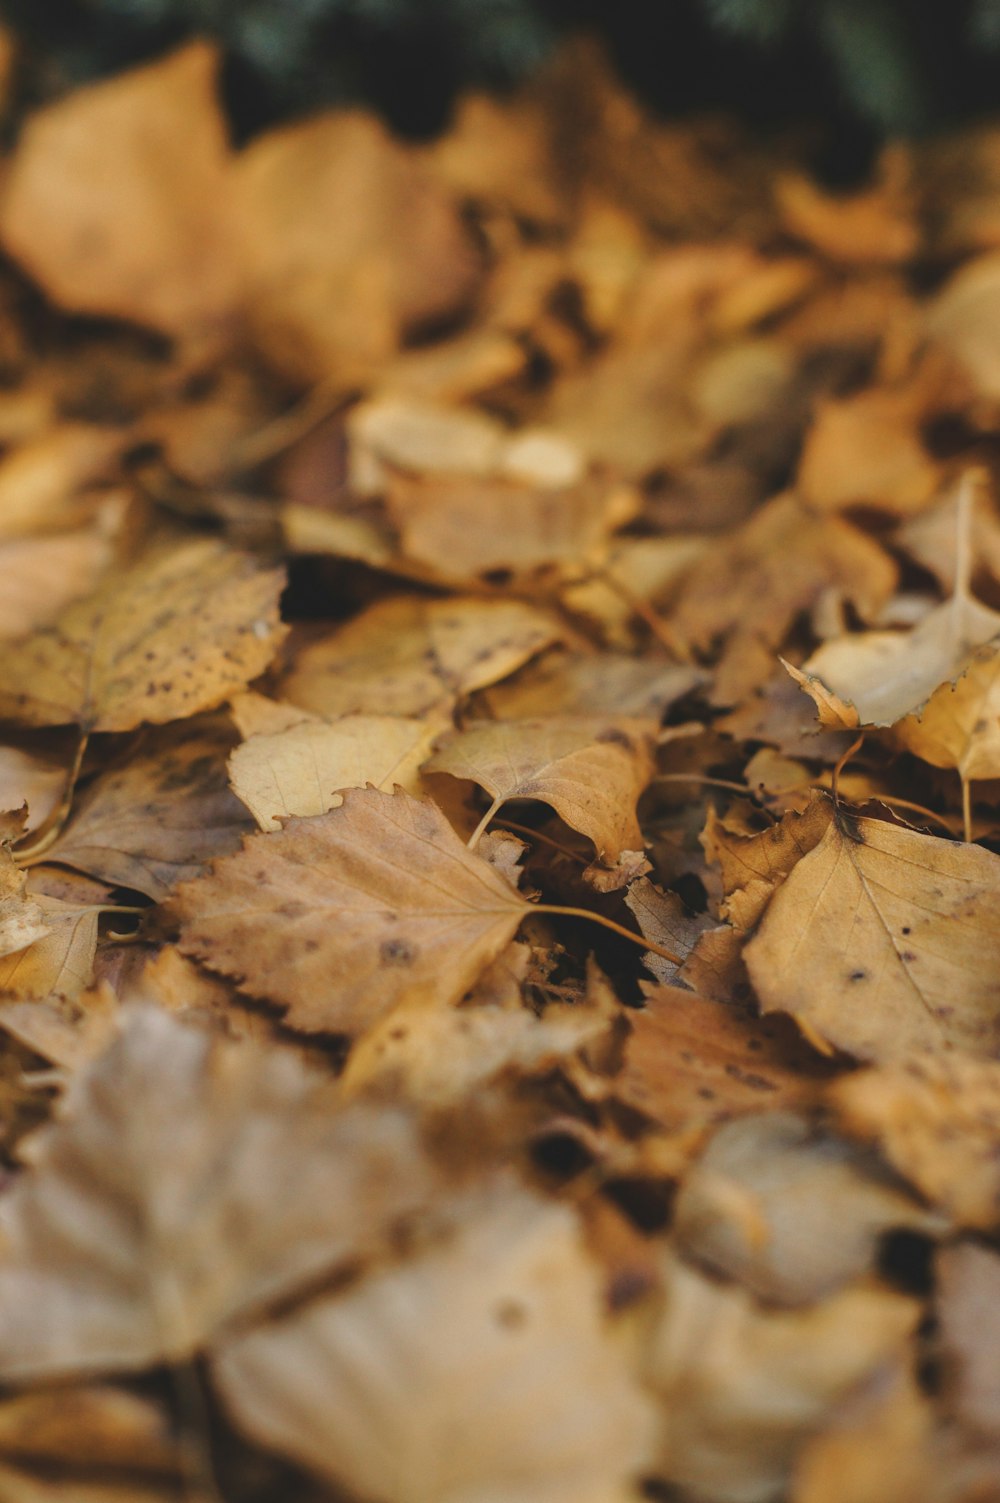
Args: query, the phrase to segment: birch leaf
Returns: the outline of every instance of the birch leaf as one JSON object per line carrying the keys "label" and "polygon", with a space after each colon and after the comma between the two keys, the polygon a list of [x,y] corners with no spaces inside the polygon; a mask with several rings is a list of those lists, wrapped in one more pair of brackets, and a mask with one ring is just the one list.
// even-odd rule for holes
{"label": "birch leaf", "polygon": [[832,821],[820,843],[799,861],[771,901],[743,956],[764,1011],[787,1011],[817,1040],[862,1059],[882,1061],[922,1049],[994,1054],[1000,1046],[1000,857],[980,847],[957,844],[871,819],[841,819]]}
{"label": "birch leaf", "polygon": [[418,1203],[428,1182],[406,1118],[390,1112],[331,1112],[329,1098],[287,1052],[262,1052],[247,1044],[233,1045],[181,1024],[156,1008],[135,1009],[118,1043],[72,1082],[59,1119],[29,1141],[31,1166],[6,1197],[0,1217],[8,1254],[0,1268],[0,1376],[5,1383],[72,1373],[138,1369],[162,1360],[185,1361],[225,1325],[358,1256],[378,1242],[388,1218]]}
{"label": "birch leaf", "polygon": [[437,806],[399,790],[392,794],[371,788],[345,791],[343,805],[323,815],[290,820],[278,831],[248,837],[241,852],[217,862],[212,875],[184,886],[178,894],[182,950],[237,981],[243,991],[285,1006],[290,1024],[308,1031],[355,1033],[370,1026],[401,1003],[456,1002],[514,934],[530,906],[480,857],[466,849]]}
{"label": "birch leaf", "polygon": [[261,570],[252,558],[208,539],[195,539],[179,545],[151,551],[128,570],[118,572],[89,597],[70,606],[53,624],[11,646],[0,691],[0,715],[36,726],[75,724],[88,731],[127,731],[144,722],[162,723],[213,708],[266,669],[282,636],[277,604],[284,582],[283,570]]}
{"label": "birch leaf", "polygon": [[369,785],[390,790],[395,783],[414,794],[420,791],[419,767],[429,755],[436,727],[426,721],[385,715],[347,715],[332,723],[306,720],[274,734],[253,734],[231,753],[228,764],[232,789],[254,816],[262,830],[277,830],[283,817],[320,815],[341,803],[339,789]]}
{"label": "birch leaf", "polygon": [[513,798],[533,798],[549,804],[569,826],[590,838],[602,860],[613,864],[625,850],[641,850],[644,841],[636,816],[636,805],[653,772],[652,744],[645,723],[582,717],[561,717],[548,719],[479,722],[449,736],[425,765],[426,772],[442,772],[478,783],[491,795],[494,810]]}

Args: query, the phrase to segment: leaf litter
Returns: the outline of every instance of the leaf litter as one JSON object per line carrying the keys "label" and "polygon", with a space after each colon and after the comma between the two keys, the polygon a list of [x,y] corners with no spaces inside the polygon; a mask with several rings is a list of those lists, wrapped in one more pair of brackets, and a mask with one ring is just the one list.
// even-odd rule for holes
{"label": "leaf litter", "polygon": [[575,44],[518,94],[464,96],[438,143],[405,144],[364,110],[328,111],[230,142],[213,46],[201,41],[35,108],[4,154],[0,428],[0,1134],[0,1494],[50,1503],[196,1499],[201,1503],[627,1503],[668,1496],[693,1503],[970,1503],[1000,1488],[995,1348],[1000,1224],[1000,561],[996,453],[1000,139],[986,127],[951,142],[887,147],[868,186],[834,195],[812,178],[798,148],[648,118],[592,44]]}

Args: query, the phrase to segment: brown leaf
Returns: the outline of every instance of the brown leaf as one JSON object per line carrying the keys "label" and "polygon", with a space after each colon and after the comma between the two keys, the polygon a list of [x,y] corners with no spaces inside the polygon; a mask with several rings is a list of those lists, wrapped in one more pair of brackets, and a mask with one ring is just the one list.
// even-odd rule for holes
{"label": "brown leaf", "polygon": [[885,1158],[932,1203],[941,1207],[959,1224],[988,1231],[1000,1222],[1000,1163],[995,1149],[1000,1138],[1000,1062],[956,1054],[941,1056],[921,1054],[844,1076],[832,1085],[829,1096],[846,1129],[876,1142]]}
{"label": "brown leaf", "polygon": [[615,1094],[672,1132],[699,1133],[712,1124],[748,1112],[771,1111],[814,1099],[830,1070],[782,1019],[759,1019],[743,1008],[724,1005],[671,986],[653,992],[643,1010],[630,1014],[632,1032],[626,1047],[623,1068],[614,1083]]}
{"label": "brown leaf", "polygon": [[832,805],[824,796],[814,794],[803,813],[789,812],[778,822],[758,834],[746,835],[732,829],[710,809],[700,838],[708,861],[719,867],[724,897],[721,906],[721,915],[744,932],[750,931],[756,924],[771,898],[802,858],[820,842],[833,816]]}
{"label": "brown leaf", "polygon": [[346,715],[331,723],[309,719],[272,734],[253,734],[230,754],[228,765],[232,790],[253,814],[261,830],[277,830],[283,818],[322,814],[341,803],[339,789],[369,785],[390,791],[395,784],[412,793],[420,793],[419,767],[429,755],[437,727],[427,721],[387,715]]}
{"label": "brown leaf", "polygon": [[512,937],[529,907],[502,876],[466,849],[436,805],[399,791],[389,794],[370,789],[345,791],[343,805],[321,816],[290,820],[280,831],[248,837],[241,852],[218,862],[212,875],[185,886],[178,895],[183,950],[238,981],[244,991],[283,1005],[291,1025],[309,1031],[358,1033],[403,1003],[455,1003]]}
{"label": "brown leaf", "polygon": [[0,845],[0,970],[3,963],[2,958],[21,952],[50,933],[51,929],[39,905],[25,893],[26,875],[16,864],[8,849]]}
{"label": "brown leaf", "polygon": [[266,669],[282,636],[277,603],[283,584],[283,571],[260,569],[250,557],[208,540],[196,539],[150,553],[128,570],[120,572],[88,598],[68,608],[53,625],[21,640],[9,653],[0,698],[0,714],[36,726],[78,723],[84,730],[125,731],[147,721],[162,723],[214,707]]}
{"label": "brown leaf", "polygon": [[822,405],[809,429],[799,466],[796,488],[809,506],[824,513],[862,504],[902,517],[918,513],[929,504],[941,479],[941,467],[931,459],[920,439],[919,427],[929,405],[920,392],[876,388]]}
{"label": "brown leaf", "polygon": [[227,135],[215,91],[216,53],[199,41],[151,65],[74,91],[30,118],[16,151],[0,204],[0,239],[56,302],[75,311],[129,319],[181,336],[204,332],[231,312],[239,284],[230,225]]}
{"label": "brown leaf", "polygon": [[850,194],[831,194],[799,173],[782,173],[776,181],[776,198],[785,228],[836,261],[852,264],[908,262],[920,245],[920,231],[916,216],[916,201],[912,183],[913,165],[906,148],[898,143],[884,150],[878,166],[878,181],[872,186]]}
{"label": "brown leaf", "polygon": [[767,908],[758,931],[743,954],[764,1011],[787,1011],[815,1038],[862,1059],[895,1059],[913,1050],[955,1048],[987,1055],[1000,1047],[1000,857],[975,845],[960,845],[875,820],[842,817],[831,822],[821,842],[798,862]]}
{"label": "brown leaf", "polygon": [[366,377],[395,350],[402,335],[460,312],[474,291],[480,262],[458,207],[428,172],[415,150],[397,142],[374,116],[354,110],[326,113],[261,135],[244,150],[236,163],[235,188],[247,263],[249,315],[256,340],[273,362],[297,379],[333,379],[342,387]]}
{"label": "brown leaf", "polygon": [[148,733],[133,756],[99,776],[78,799],[70,822],[51,849],[49,858],[90,874],[114,886],[129,887],[161,901],[177,882],[199,876],[212,858],[238,849],[241,836],[253,827],[227,785],[225,758],[234,738],[223,720],[207,718],[164,727]]}
{"label": "brown leaf", "polygon": [[797,614],[812,607],[823,591],[833,588],[855,603],[862,616],[871,616],[892,594],[896,577],[895,565],[873,540],[838,516],[818,517],[808,512],[793,496],[780,496],[759,509],[750,520],[692,568],[669,624],[680,640],[701,652],[721,638],[730,638],[716,692],[719,702],[741,701],[750,686],[743,667],[748,647],[757,644],[769,655],[780,647]]}
{"label": "brown leaf", "polygon": [[609,722],[585,716],[473,723],[445,738],[424,766],[426,772],[442,772],[480,784],[493,798],[492,812],[511,799],[536,799],[551,805],[567,824],[592,840],[602,861],[615,863],[623,851],[641,851],[644,841],[636,817],[636,803],[653,774],[652,744],[643,722]]}
{"label": "brown leaf", "polygon": [[705,675],[695,667],[659,660],[648,654],[638,658],[611,652],[585,654],[556,649],[543,655],[509,679],[487,690],[483,696],[491,714],[497,719],[526,719],[551,715],[599,715],[614,719],[621,717],[660,722],[667,707],[705,681]]}
{"label": "brown leaf", "polygon": [[629,1483],[648,1458],[652,1410],[631,1374],[625,1349],[605,1313],[599,1271],[571,1211],[500,1178],[451,1205],[451,1235],[349,1288],[230,1343],[214,1359],[212,1373],[241,1428],[359,1496],[391,1498],[401,1503],[468,1503],[487,1496],[499,1503],[627,1503]]}
{"label": "brown leaf", "polygon": [[153,1008],[134,1010],[119,1042],[71,1083],[59,1120],[30,1140],[31,1167],[5,1197],[1,1215],[7,1254],[0,1267],[0,1372],[6,1382],[88,1371],[136,1370],[158,1362],[187,1360],[225,1328],[376,1246],[389,1219],[416,1205],[428,1189],[427,1171],[403,1116],[359,1107],[332,1113],[328,1096],[286,1053],[226,1044]]}
{"label": "brown leaf", "polygon": [[725,1277],[739,1281],[764,1301],[784,1305],[809,1304],[828,1296],[852,1279],[874,1272],[880,1238],[889,1231],[903,1228],[925,1234],[946,1230],[942,1220],[926,1210],[860,1148],[814,1128],[804,1117],[785,1111],[772,1111],[721,1126],[681,1183],[674,1210],[674,1231],[681,1253]]}
{"label": "brown leaf", "polygon": [[329,637],[302,649],[283,689],[291,703],[331,719],[348,714],[388,714],[419,717],[449,708],[461,696],[505,677],[558,637],[557,623],[538,611],[517,601],[491,601],[468,597],[437,600],[402,595],[376,604]]}
{"label": "brown leaf", "polygon": [[964,782],[1000,776],[1000,647],[992,644],[978,648],[967,660],[963,671],[951,682],[942,683],[917,712],[896,725],[894,736],[904,747],[934,766],[956,768]]}

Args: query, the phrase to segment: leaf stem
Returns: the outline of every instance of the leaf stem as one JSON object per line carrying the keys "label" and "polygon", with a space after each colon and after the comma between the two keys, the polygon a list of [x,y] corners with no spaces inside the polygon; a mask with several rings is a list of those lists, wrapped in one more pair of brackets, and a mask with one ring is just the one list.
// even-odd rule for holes
{"label": "leaf stem", "polygon": [[555,916],[577,917],[592,921],[641,947],[675,964],[682,964],[682,958],[664,947],[598,913],[582,908],[544,903],[530,905],[531,911],[544,913]]}
{"label": "leaf stem", "polygon": [[474,851],[481,837],[489,824],[502,806],[505,800],[502,796],[494,799],[467,842],[467,850]]}
{"label": "leaf stem", "polygon": [[71,811],[74,792],[89,739],[89,732],[81,728],[71,764],[67,771],[59,801],[36,832],[30,844],[13,851],[15,861],[22,866],[32,865],[56,843],[65,826]]}

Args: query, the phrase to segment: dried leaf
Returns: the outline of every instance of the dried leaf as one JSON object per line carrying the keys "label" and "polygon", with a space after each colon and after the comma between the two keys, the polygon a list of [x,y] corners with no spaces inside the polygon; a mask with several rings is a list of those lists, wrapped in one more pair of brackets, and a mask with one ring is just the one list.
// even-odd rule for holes
{"label": "dried leaf", "polygon": [[240,287],[231,226],[226,132],[215,89],[216,53],[199,41],[151,65],[77,90],[32,116],[23,133],[0,201],[0,239],[57,302],[75,311],[130,319],[181,336],[205,332],[231,312]]}
{"label": "dried leaf", "polygon": [[288,1318],[229,1343],[213,1362],[214,1377],[236,1419],[246,1431],[361,1496],[392,1498],[401,1503],[468,1503],[483,1498],[510,1503],[626,1503],[630,1482],[648,1458],[652,1411],[629,1370],[625,1351],[604,1312],[600,1277],[571,1212],[505,1180],[498,1180],[453,1205],[451,1235],[395,1266],[371,1275],[341,1295],[316,1301]]}
{"label": "dried leaf", "polygon": [[1000,1436],[1000,1374],[996,1362],[997,1345],[1000,1340],[1000,1257],[993,1251],[968,1241],[943,1248],[936,1263],[940,1284],[937,1306],[941,1345],[946,1361],[949,1407],[962,1424],[977,1435],[995,1440]]}
{"label": "dried leaf", "polygon": [[1000,1223],[1000,1161],[995,1148],[1000,1137],[1000,1062],[955,1054],[940,1056],[921,1054],[845,1076],[831,1087],[830,1098],[846,1129],[878,1143],[882,1155],[933,1204],[942,1207],[959,1225],[988,1230]]}
{"label": "dried leaf", "polygon": [[238,849],[241,836],[253,827],[227,786],[224,758],[234,739],[224,721],[205,719],[179,723],[149,733],[131,758],[105,772],[81,794],[68,826],[51,848],[50,858],[90,874],[114,886],[125,886],[160,901],[179,882],[200,875],[212,858]]}
{"label": "dried leaf", "polygon": [[652,745],[643,722],[609,721],[586,717],[555,717],[546,719],[473,723],[445,738],[436,753],[425,764],[425,772],[443,772],[476,782],[492,796],[494,812],[510,799],[534,798],[551,805],[567,824],[592,840],[602,861],[614,863],[624,851],[640,851],[644,841],[636,817],[636,803],[653,774]]}
{"label": "dried leaf", "polygon": [[712,1124],[749,1112],[771,1111],[814,1099],[831,1068],[811,1051],[783,1019],[759,1019],[743,1008],[723,1005],[678,988],[663,987],[647,998],[646,1007],[630,1016],[632,1031],[626,1046],[622,1071],[613,1082],[616,1095],[672,1132],[696,1135]]}
{"label": "dried leaf", "polygon": [[288,1055],[226,1044],[153,1008],[134,1010],[119,1042],[71,1083],[59,1120],[30,1141],[31,1168],[5,1197],[0,1215],[8,1252],[0,1267],[0,1373],[6,1383],[80,1372],[128,1370],[189,1358],[227,1326],[372,1249],[391,1218],[418,1204],[429,1183],[408,1122],[400,1115],[359,1107],[333,1114],[323,1091]]}
{"label": "dried leaf", "polygon": [[282,636],[277,603],[283,584],[283,571],[259,569],[251,558],[210,541],[197,539],[166,549],[154,550],[126,572],[120,573],[88,598],[68,608],[53,626],[23,639],[9,655],[0,696],[0,714],[33,725],[77,724],[86,730],[125,731],[145,721],[161,723],[214,707],[266,669]]}
{"label": "dried leaf", "polygon": [[34,903],[40,911],[44,932],[27,948],[0,959],[0,994],[21,1001],[74,1001],[92,982],[98,933],[99,907],[68,901],[39,892],[34,896]]}
{"label": "dried leaf", "polygon": [[650,655],[632,657],[617,653],[573,654],[560,648],[544,654],[512,677],[485,692],[484,699],[492,716],[499,719],[526,719],[551,715],[602,715],[611,719],[621,717],[660,722],[667,707],[703,683],[705,677],[699,669],[658,660]]}
{"label": "dried leaf", "polygon": [[930,502],[941,480],[941,467],[932,460],[921,442],[919,428],[928,403],[920,392],[877,388],[822,405],[810,429],[800,462],[797,483],[799,493],[810,507],[825,513],[864,504],[902,517],[921,512]]}
{"label": "dried leaf", "polygon": [[22,951],[51,932],[41,908],[25,892],[26,874],[20,870],[6,847],[0,847],[0,970],[3,958]]}
{"label": "dried leaf", "polygon": [[988,644],[972,653],[958,677],[939,686],[916,714],[908,716],[896,726],[894,736],[904,747],[934,766],[956,768],[964,781],[1000,777],[1000,647]]}
{"label": "dried leaf", "polygon": [[774,1312],[761,1307],[746,1290],[704,1277],[670,1254],[665,1261],[665,1297],[647,1357],[647,1379],[663,1401],[662,1475],[683,1490],[724,1503],[768,1503],[786,1493],[794,1460],[802,1443],[864,1379],[904,1356],[909,1337],[920,1317],[920,1301],[862,1282],[804,1310]]}
{"label": "dried leaf", "polygon": [[862,1059],[897,1059],[914,1050],[955,1048],[987,1055],[1000,1047],[1000,991],[996,979],[1000,956],[1000,858],[980,847],[956,844],[878,821],[843,817],[832,821],[819,844],[799,861],[768,906],[759,929],[744,951],[746,964],[765,1011],[788,1011],[815,1038]]}
{"label": "dried leaf", "polygon": [[559,636],[557,625],[540,612],[517,601],[494,601],[459,597],[442,601],[403,596],[376,604],[329,637],[303,649],[283,688],[291,703],[331,719],[348,714],[388,714],[419,717],[449,708],[459,697],[507,676]]}
{"label": "dried leaf", "polygon": [[419,767],[428,757],[437,730],[433,722],[384,715],[347,715],[331,723],[307,720],[272,734],[253,734],[230,754],[228,765],[232,790],[253,814],[261,830],[278,830],[283,817],[319,815],[341,803],[339,789],[369,785],[390,791],[395,784],[414,794],[420,791]]}
{"label": "dried leaf", "polygon": [[943,1222],[925,1210],[862,1149],[814,1128],[804,1117],[787,1112],[773,1111],[720,1127],[679,1188],[674,1214],[675,1234],[681,1253],[726,1277],[739,1281],[765,1302],[786,1305],[808,1304],[828,1296],[852,1279],[874,1272],[879,1240],[888,1231],[904,1228],[926,1234],[945,1230]]}
{"label": "dried leaf", "polygon": [[181,888],[177,905],[182,918],[181,949],[236,980],[250,994],[282,1004],[292,1025],[310,1031],[357,1033],[372,1025],[402,1003],[456,1002],[514,934],[529,907],[504,878],[464,846],[436,806],[399,791],[389,794],[370,789],[345,791],[343,805],[321,816],[290,820],[280,831],[248,837],[241,852],[218,862],[212,875]]}

